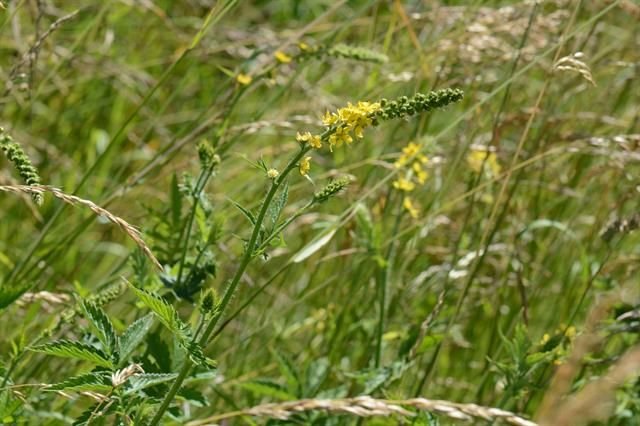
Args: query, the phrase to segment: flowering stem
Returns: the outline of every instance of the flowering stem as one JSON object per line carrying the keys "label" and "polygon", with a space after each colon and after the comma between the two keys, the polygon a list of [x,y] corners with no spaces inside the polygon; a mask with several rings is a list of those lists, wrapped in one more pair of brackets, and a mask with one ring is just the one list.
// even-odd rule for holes
{"label": "flowering stem", "polygon": [[[253,255],[264,219],[271,203],[279,188],[284,181],[287,175],[296,167],[298,163],[311,148],[305,145],[297,155],[293,157],[278,178],[274,180],[266,196],[255,222],[253,230],[240,264],[229,285],[226,290],[218,308],[217,312],[209,321],[204,332],[201,336],[198,342],[202,347],[206,347],[210,337],[229,304],[232,298],[244,272],[254,256]],[[155,415],[151,421],[150,426],[157,425],[177,393],[186,377],[191,370],[192,364],[188,356],[180,371]]]}

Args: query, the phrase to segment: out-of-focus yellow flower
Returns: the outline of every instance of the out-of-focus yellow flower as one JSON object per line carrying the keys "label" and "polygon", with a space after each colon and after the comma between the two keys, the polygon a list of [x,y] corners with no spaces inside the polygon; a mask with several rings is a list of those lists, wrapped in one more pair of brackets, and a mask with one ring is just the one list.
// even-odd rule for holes
{"label": "out-of-focus yellow flower", "polygon": [[422,148],[418,143],[411,142],[403,148],[400,156],[394,164],[397,169],[405,169],[403,176],[398,178],[393,184],[394,188],[402,191],[409,192],[414,190],[417,184],[421,185],[425,184],[429,176],[428,172],[424,169],[424,165],[428,163],[429,159],[426,155],[420,153]]}
{"label": "out-of-focus yellow flower", "polygon": [[273,168],[272,168],[267,171],[267,177],[270,179],[274,179],[278,177],[279,175],[279,171]]}
{"label": "out-of-focus yellow flower", "polygon": [[428,177],[428,173],[424,170],[421,163],[416,161],[413,165],[412,168],[415,174],[415,176],[419,184],[423,185],[426,181]]}
{"label": "out-of-focus yellow flower", "polygon": [[242,85],[248,85],[252,82],[252,78],[251,76],[246,74],[241,73],[236,76],[236,81]]}
{"label": "out-of-focus yellow flower", "polygon": [[545,333],[542,337],[541,342],[540,340],[540,345],[543,345],[547,343],[550,339],[550,335],[547,333]]}
{"label": "out-of-focus yellow flower", "polygon": [[299,46],[300,50],[305,51],[309,50],[310,48],[308,44],[303,42],[299,42],[301,43],[298,43],[298,48]]}
{"label": "out-of-focus yellow flower", "polygon": [[570,339],[571,341],[576,335],[576,329],[574,326],[570,326],[568,327],[567,327],[564,333],[566,337]]}
{"label": "out-of-focus yellow flower", "polygon": [[299,133],[296,134],[296,139],[298,142],[305,143],[309,144],[312,148],[319,149],[322,147],[322,141],[320,135],[313,135],[309,132],[304,132],[303,134]]}
{"label": "out-of-focus yellow flower", "polygon": [[495,153],[485,148],[473,148],[467,157],[467,162],[470,168],[476,173],[481,173],[484,165],[485,165],[490,174],[495,177],[499,175],[501,171],[501,167],[498,161]]}
{"label": "out-of-focus yellow flower", "polygon": [[311,166],[310,165],[311,156],[306,156],[300,161],[299,166],[299,171],[302,176],[307,176]]}
{"label": "out-of-focus yellow flower", "polygon": [[401,177],[394,181],[393,183],[393,187],[397,189],[402,191],[409,192],[413,191],[415,188],[415,184],[406,178]]}
{"label": "out-of-focus yellow flower", "polygon": [[408,196],[404,198],[403,203],[403,207],[405,208],[412,218],[417,219],[419,216],[419,210],[414,206],[412,201],[410,197],[408,197]]}
{"label": "out-of-focus yellow flower", "polygon": [[283,52],[279,50],[274,53],[275,58],[281,63],[286,64],[291,62],[292,60],[292,58],[290,56]]}

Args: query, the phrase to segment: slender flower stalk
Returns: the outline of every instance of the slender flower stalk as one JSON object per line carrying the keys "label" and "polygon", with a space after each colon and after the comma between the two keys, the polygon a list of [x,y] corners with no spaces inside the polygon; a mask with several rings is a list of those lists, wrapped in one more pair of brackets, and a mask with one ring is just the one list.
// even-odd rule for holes
{"label": "slender flower stalk", "polygon": [[[207,322],[203,332],[197,339],[200,346],[206,347],[216,327],[226,310],[246,269],[259,250],[258,241],[266,215],[277,192],[291,171],[298,168],[303,176],[309,172],[310,151],[322,148],[323,143],[329,143],[329,150],[342,145],[348,145],[364,136],[364,128],[375,126],[382,120],[406,117],[447,105],[462,99],[463,93],[459,90],[446,89],[425,95],[417,94],[411,99],[404,97],[392,102],[382,101],[373,103],[365,102],[351,103],[333,113],[327,111],[323,120],[326,129],[320,134],[314,135],[309,132],[299,133],[296,138],[300,145],[300,149],[278,175],[271,173],[271,185],[255,220],[252,232],[239,265],[226,289],[216,312]],[[177,377],[170,388],[152,420],[149,426],[156,426],[160,421],[191,370],[192,361],[187,357]],[[338,184],[332,193],[339,191],[344,185]],[[320,201],[326,194],[315,196],[315,201]]]}

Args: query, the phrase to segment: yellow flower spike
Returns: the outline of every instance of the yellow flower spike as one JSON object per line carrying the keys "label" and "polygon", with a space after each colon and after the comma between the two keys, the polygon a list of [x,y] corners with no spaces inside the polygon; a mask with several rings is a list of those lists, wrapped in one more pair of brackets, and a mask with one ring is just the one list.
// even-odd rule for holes
{"label": "yellow flower spike", "polygon": [[279,50],[274,53],[274,56],[280,63],[285,64],[289,63],[292,61],[292,57],[291,57],[285,53]]}
{"label": "yellow flower spike", "polygon": [[403,201],[403,207],[405,208],[412,218],[417,219],[419,215],[419,210],[414,206],[412,201],[410,197],[405,197]]}
{"label": "yellow flower spike", "polygon": [[397,179],[397,180],[393,182],[393,187],[401,191],[410,192],[414,190],[415,188],[415,184],[409,180],[401,177]]}
{"label": "yellow flower spike", "polygon": [[248,85],[252,82],[252,78],[251,76],[246,74],[241,73],[236,76],[236,80],[239,84],[244,85]]}
{"label": "yellow flower spike", "polygon": [[309,171],[310,171],[310,161],[312,157],[310,156],[306,156],[300,161],[299,166],[299,171],[302,176],[307,176]]}

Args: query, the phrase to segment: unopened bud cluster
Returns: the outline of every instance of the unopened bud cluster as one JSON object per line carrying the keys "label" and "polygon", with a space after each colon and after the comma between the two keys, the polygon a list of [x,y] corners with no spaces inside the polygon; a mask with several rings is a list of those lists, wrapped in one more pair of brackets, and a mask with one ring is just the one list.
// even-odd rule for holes
{"label": "unopened bud cluster", "polygon": [[459,89],[444,89],[431,92],[427,94],[417,93],[411,98],[403,96],[393,101],[383,99],[379,102],[381,107],[375,114],[377,118],[384,120],[388,120],[396,118],[412,116],[421,113],[444,107],[452,103],[459,101],[463,98],[463,91]]}
{"label": "unopened bud cluster", "polygon": [[[8,159],[14,166],[25,183],[30,186],[40,184],[40,177],[36,168],[32,164],[29,158],[19,144],[13,141],[13,140],[5,131],[1,126],[0,129],[0,148],[4,152]],[[38,193],[34,193],[33,196],[34,201],[39,204],[42,202],[42,195]]]}
{"label": "unopened bud cluster", "polygon": [[350,179],[346,178],[341,178],[330,183],[321,190],[315,193],[314,196],[313,201],[317,203],[321,203],[327,201],[328,199],[342,191],[350,183]]}

